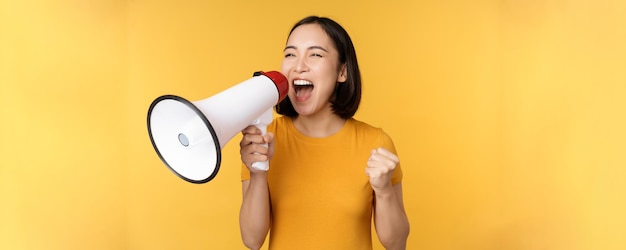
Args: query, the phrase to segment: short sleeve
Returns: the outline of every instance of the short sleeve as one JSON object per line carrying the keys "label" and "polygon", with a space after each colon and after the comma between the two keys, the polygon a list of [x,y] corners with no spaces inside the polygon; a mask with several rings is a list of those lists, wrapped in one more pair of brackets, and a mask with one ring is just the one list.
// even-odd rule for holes
{"label": "short sleeve", "polygon": [[250,178],[250,172],[249,170],[243,162],[241,165],[241,181],[249,180]]}
{"label": "short sleeve", "polygon": [[[391,138],[388,134],[383,131],[382,132],[382,136],[381,147],[382,147],[388,150],[396,155],[398,155],[393,142]],[[393,186],[394,185],[399,183],[402,181],[403,175],[401,166],[401,162],[399,162],[393,172],[391,181]]]}

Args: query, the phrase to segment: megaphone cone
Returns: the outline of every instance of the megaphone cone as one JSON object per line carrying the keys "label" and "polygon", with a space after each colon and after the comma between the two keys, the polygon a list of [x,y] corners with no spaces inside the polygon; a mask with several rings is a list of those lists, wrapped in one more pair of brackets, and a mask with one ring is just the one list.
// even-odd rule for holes
{"label": "megaphone cone", "polygon": [[[173,95],[164,95],[155,99],[150,106],[148,113],[148,131],[152,144],[158,155],[168,168],[181,178],[192,183],[205,183],[213,179],[218,172],[221,162],[221,149],[238,133],[250,124],[259,127],[265,134],[265,129],[272,119],[272,107],[284,99],[288,91],[289,85],[286,78],[281,73],[274,71],[269,72],[255,72],[253,77],[213,96],[202,100],[191,102],[179,96]],[[267,170],[267,162],[252,164],[258,168]]]}

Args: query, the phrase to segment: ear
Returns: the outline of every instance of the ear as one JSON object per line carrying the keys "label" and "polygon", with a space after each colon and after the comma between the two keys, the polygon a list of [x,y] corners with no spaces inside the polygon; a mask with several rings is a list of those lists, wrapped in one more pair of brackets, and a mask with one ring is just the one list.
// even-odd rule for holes
{"label": "ear", "polygon": [[347,81],[347,69],[346,64],[342,64],[340,67],[340,70],[338,75],[337,82],[338,82],[342,83]]}

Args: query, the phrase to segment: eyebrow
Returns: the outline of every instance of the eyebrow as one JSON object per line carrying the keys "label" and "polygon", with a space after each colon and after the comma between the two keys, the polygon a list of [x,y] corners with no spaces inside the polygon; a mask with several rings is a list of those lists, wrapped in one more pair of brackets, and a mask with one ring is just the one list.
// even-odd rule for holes
{"label": "eyebrow", "polygon": [[[328,50],[327,50],[321,46],[310,46],[312,47],[308,47],[307,50],[318,49],[319,49],[325,52],[328,52]],[[284,50],[284,51],[288,49],[296,49],[296,46],[290,45],[291,46],[286,46]]]}

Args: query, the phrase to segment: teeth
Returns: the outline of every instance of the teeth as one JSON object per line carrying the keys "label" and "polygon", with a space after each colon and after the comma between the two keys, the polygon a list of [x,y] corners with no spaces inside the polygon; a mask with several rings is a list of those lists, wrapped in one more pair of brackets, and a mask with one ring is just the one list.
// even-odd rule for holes
{"label": "teeth", "polygon": [[294,80],[294,85],[299,86],[304,86],[313,85],[312,82],[305,80]]}

